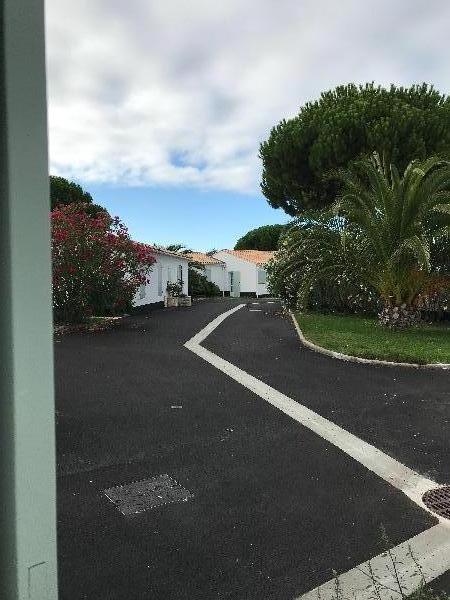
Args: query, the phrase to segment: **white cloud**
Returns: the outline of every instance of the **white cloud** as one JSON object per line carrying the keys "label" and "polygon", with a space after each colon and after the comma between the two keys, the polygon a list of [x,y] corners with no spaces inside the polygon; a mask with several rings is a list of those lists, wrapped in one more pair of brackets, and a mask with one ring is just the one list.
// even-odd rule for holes
{"label": "white cloud", "polygon": [[227,0],[221,4],[207,0],[168,0],[152,2],[140,0],[47,0],[47,38],[51,172],[87,181],[134,185],[184,185],[250,192],[257,192],[260,168],[257,156],[259,144],[281,118],[294,115],[302,104],[340,83],[370,81],[405,84],[428,81],[445,93],[449,86],[447,26],[450,18],[450,4],[444,0],[379,0],[376,4],[355,0]]}

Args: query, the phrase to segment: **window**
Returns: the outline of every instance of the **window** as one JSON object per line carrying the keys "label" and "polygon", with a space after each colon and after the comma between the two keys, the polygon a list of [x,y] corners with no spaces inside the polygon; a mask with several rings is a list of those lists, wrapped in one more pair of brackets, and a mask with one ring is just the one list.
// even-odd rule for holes
{"label": "window", "polygon": [[211,282],[212,278],[211,268],[205,268],[205,276],[208,282]]}
{"label": "window", "polygon": [[259,268],[258,271],[258,284],[266,284],[267,282],[267,274],[265,269],[261,268]]}
{"label": "window", "polygon": [[146,294],[146,284],[144,283],[140,285],[139,292],[139,298],[141,299],[145,298]]}
{"label": "window", "polygon": [[182,286],[183,282],[183,267],[182,265],[178,265],[178,281]]}

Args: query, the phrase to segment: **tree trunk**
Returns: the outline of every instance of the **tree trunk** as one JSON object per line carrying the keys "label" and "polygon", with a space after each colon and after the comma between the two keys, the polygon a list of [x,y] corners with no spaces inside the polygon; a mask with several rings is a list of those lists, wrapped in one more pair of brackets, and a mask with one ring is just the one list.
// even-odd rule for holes
{"label": "tree trunk", "polygon": [[406,328],[417,324],[420,322],[421,314],[417,307],[403,303],[400,305],[396,305],[386,304],[378,316],[380,324],[386,327],[393,328]]}

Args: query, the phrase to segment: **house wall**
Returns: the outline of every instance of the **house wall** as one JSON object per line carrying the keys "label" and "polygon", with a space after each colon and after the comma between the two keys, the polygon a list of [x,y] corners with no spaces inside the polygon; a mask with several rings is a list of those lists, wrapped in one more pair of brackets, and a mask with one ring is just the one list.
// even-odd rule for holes
{"label": "house wall", "polygon": [[221,291],[225,291],[225,287],[227,284],[227,271],[225,266],[219,265],[205,265],[205,270],[201,273],[206,275],[209,270],[210,272],[210,278],[208,278],[211,282],[218,286]]}
{"label": "house wall", "polygon": [[178,281],[178,267],[182,265],[182,275],[183,281],[182,292],[187,295],[188,293],[188,262],[186,259],[154,253],[156,261],[152,266],[152,270],[149,276],[150,282],[140,288],[136,294],[133,303],[135,307],[156,303],[164,302],[165,295],[167,295],[166,288],[168,282],[175,283]]}
{"label": "house wall", "polygon": [[258,273],[259,267],[255,264],[225,252],[219,251],[213,257],[223,261],[226,265],[225,284],[223,290],[229,293],[229,283],[228,272],[233,271],[239,271],[241,283],[240,284],[241,294],[253,293],[259,296],[268,295],[268,290],[267,283],[263,284],[258,284]]}
{"label": "house wall", "polygon": [[240,258],[225,252],[220,251],[213,255],[214,257],[225,262],[227,274],[225,280],[224,291],[230,292],[229,283],[228,272],[233,271],[240,271],[240,287],[241,293],[257,293],[257,270],[256,265]]}

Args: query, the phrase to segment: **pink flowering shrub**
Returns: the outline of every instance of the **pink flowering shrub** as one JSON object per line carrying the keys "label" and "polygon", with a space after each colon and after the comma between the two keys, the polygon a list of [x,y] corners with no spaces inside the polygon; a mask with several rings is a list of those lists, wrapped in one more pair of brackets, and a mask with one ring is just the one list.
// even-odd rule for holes
{"label": "pink flowering shrub", "polygon": [[141,284],[148,282],[151,267],[155,260],[149,247],[132,241],[127,229],[119,219],[102,212],[95,216],[88,215],[83,204],[70,204],[57,206],[51,213],[53,281],[53,303],[56,322],[80,322],[93,315],[110,315],[126,311],[131,305],[134,295]]}

